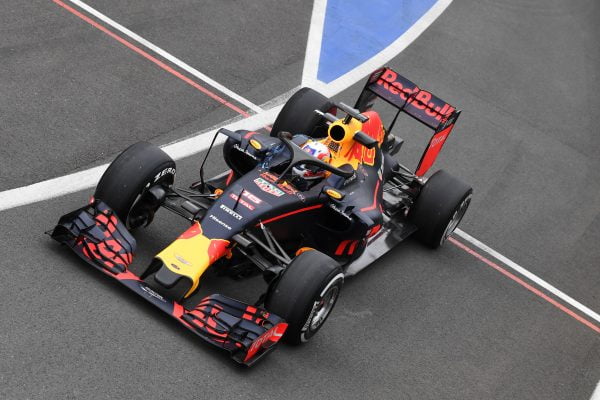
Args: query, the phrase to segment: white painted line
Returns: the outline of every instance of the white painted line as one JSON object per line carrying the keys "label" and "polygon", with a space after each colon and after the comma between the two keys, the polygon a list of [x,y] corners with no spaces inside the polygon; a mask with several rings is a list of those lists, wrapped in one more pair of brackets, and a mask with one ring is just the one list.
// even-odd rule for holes
{"label": "white painted line", "polygon": [[[254,129],[273,122],[282,106],[270,109],[266,111],[262,108],[228,89],[199,71],[101,13],[80,0],[68,0],[72,3],[166,59],[240,103],[258,113],[246,119],[225,125],[228,129]],[[107,164],[30,185],[0,192],[0,211],[49,199],[90,188],[97,182],[107,166]],[[400,52],[413,41],[442,13],[452,0],[439,0],[419,21],[402,36],[370,61],[364,63],[321,89],[327,96],[332,96],[342,91]],[[316,79],[327,0],[315,0],[308,41],[302,81],[304,85],[318,86]],[[177,160],[206,150],[211,141],[211,135],[217,128],[204,132],[200,132],[189,138],[163,147],[164,150]]]}
{"label": "white painted line", "polygon": [[326,9],[327,0],[314,0],[313,8],[308,37],[301,83],[301,86],[313,86],[316,80],[320,58],[322,40]]}
{"label": "white painted line", "polygon": [[542,279],[490,247],[458,228],[453,232],[459,237],[477,247],[498,260],[507,266],[551,293],[576,309],[597,321],[600,322],[600,315],[574,299]]}
{"label": "white painted line", "polygon": [[[326,0],[315,0],[311,22],[319,25],[310,28],[302,81],[302,86],[309,86],[321,92],[327,96],[333,96],[362,79],[369,73],[383,65],[401,52],[422,34],[443,12],[452,2],[452,0],[440,0],[429,10],[408,30],[385,49],[370,59],[333,81],[327,84],[318,80],[317,75],[321,46],[321,39],[325,17]],[[315,36],[320,33],[319,37]]]}
{"label": "white painted line", "polygon": [[[109,164],[104,164],[93,168],[22,187],[0,192],[0,211],[58,197],[93,187],[98,181]],[[213,128],[208,131],[203,132],[186,139],[162,147],[163,150],[176,160],[181,159],[206,150],[218,128]],[[271,123],[283,106],[279,106],[243,119],[221,126],[232,130],[243,129],[255,129]],[[225,142],[222,134],[215,143],[219,144]]]}
{"label": "white painted line", "polygon": [[600,381],[599,381],[590,399],[591,400],[600,400]]}
{"label": "white painted line", "polygon": [[83,2],[79,0],[68,0],[110,26],[126,35],[137,42],[141,44],[180,68],[186,71],[198,79],[206,83],[241,104],[258,113],[264,110],[262,108],[224,86],[186,63],[145,39]]}

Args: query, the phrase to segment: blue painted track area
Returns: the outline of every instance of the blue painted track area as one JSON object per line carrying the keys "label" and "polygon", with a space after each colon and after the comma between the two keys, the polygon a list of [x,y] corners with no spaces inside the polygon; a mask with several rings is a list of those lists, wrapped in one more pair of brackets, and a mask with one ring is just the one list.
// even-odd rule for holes
{"label": "blue painted track area", "polygon": [[384,0],[329,0],[327,4],[318,72],[318,79],[323,82],[328,83],[338,78],[369,59],[387,47],[403,34],[416,22],[435,4],[438,0],[396,0],[392,2]]}

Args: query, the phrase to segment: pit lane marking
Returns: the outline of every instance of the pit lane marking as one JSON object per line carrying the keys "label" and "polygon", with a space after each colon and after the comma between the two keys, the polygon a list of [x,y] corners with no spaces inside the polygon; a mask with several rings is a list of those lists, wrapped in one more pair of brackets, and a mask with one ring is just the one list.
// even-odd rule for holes
{"label": "pit lane marking", "polygon": [[390,45],[369,59],[343,75],[328,83],[324,83],[317,78],[323,37],[327,0],[315,0],[314,2],[308,38],[301,86],[309,86],[330,97],[348,88],[399,54],[423,33],[445,10],[454,0],[439,0],[419,19]]}
{"label": "pit lane marking", "polygon": [[[322,35],[325,16],[326,0],[315,0],[312,14],[301,86],[311,86],[331,97],[344,90],[399,53],[420,35],[446,8],[453,0],[439,0],[413,27],[380,53],[341,77],[326,85],[316,80],[322,38],[317,35]],[[25,186],[0,192],[0,211],[47,200],[93,187],[109,164],[104,164],[89,169]],[[255,129],[274,121],[283,104],[292,93],[280,98],[281,103],[267,110],[252,103],[209,78],[192,67],[79,0],[67,0],[133,39],[197,77],[203,79],[214,87],[224,89],[224,93],[246,105],[258,113],[241,122],[235,121],[223,126],[229,129]],[[174,159],[178,160],[205,151],[208,147],[210,138],[219,126],[205,131],[196,132],[190,138],[161,147]],[[158,62],[163,63],[91,19],[59,0],[52,1],[71,12],[133,50],[144,53]],[[186,77],[182,76],[191,85],[197,84]]]}
{"label": "pit lane marking", "polygon": [[[76,5],[90,14],[139,43],[190,74],[255,112],[260,112],[264,110],[260,107],[229,89],[152,43],[133,32],[90,6],[79,0],[67,0],[72,4]],[[207,89],[146,52],[75,9],[66,4],[60,0],[53,0],[53,2],[106,34],[163,69],[197,89],[209,97],[240,114],[246,117],[250,115],[245,111],[225,100],[213,92]]]}
{"label": "pit lane marking", "polygon": [[[470,243],[499,261],[504,265],[512,269],[573,307],[596,321],[600,322],[600,315],[590,309],[539,277],[490,247],[458,228],[454,232],[455,235]],[[565,313],[600,334],[600,326],[593,323],[577,314],[570,309],[500,266],[466,245],[452,237],[447,239],[457,247],[463,250],[520,285]]]}
{"label": "pit lane marking", "polygon": [[591,398],[590,396],[590,400],[600,400],[600,381],[599,381],[595,388],[594,393],[593,391]]}
{"label": "pit lane marking", "polygon": [[[0,211],[38,202],[81,191],[93,187],[98,181],[108,166],[108,163],[99,166],[25,186],[0,192]],[[208,149],[213,136],[219,128],[224,127],[231,130],[246,129],[255,129],[273,122],[283,106],[278,106],[251,116],[245,119],[235,118],[225,125],[221,124],[196,134],[186,139],[160,147],[176,161],[204,151]],[[225,140],[225,136],[221,135],[216,140],[215,145],[222,144]]]}

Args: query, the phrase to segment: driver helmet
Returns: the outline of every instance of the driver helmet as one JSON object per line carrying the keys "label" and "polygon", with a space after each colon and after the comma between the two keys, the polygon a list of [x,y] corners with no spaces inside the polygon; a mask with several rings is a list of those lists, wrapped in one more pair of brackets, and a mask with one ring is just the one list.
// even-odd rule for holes
{"label": "driver helmet", "polygon": [[[324,144],[320,142],[311,140],[310,139],[300,147],[304,150],[304,151],[326,163],[330,163],[331,157],[329,148]],[[323,178],[326,176],[327,172],[318,166],[302,164],[293,167],[293,173],[296,175],[308,180],[313,180]]]}

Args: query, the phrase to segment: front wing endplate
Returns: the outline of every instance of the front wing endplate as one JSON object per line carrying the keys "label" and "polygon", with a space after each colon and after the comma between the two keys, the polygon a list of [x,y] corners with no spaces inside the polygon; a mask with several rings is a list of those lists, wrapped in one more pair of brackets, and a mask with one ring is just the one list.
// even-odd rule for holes
{"label": "front wing endplate", "polygon": [[139,277],[129,270],[136,247],[136,241],[116,215],[105,203],[98,201],[62,216],[53,231],[48,232],[53,239],[70,247],[75,253],[89,264],[113,278],[165,312],[209,343],[229,351],[234,360],[245,365],[251,365],[275,348],[276,344],[285,332],[287,325],[283,319],[261,308],[246,304],[219,294],[214,294],[206,297],[192,310],[186,309],[179,303],[166,298],[154,290]]}

